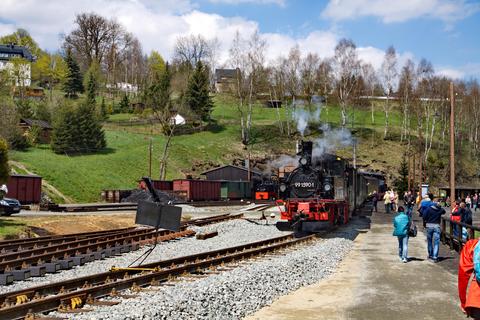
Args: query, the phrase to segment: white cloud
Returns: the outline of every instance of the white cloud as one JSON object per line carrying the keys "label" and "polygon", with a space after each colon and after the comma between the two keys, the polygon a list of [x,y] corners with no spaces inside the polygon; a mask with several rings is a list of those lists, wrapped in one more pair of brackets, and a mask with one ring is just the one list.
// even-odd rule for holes
{"label": "white cloud", "polygon": [[[374,47],[369,46],[367,47],[361,47],[357,48],[358,57],[362,62],[367,63],[371,63],[375,70],[380,70],[385,55],[385,51]],[[401,53],[397,52],[397,70],[399,74],[402,68],[405,64],[408,59],[415,60],[414,55],[409,52],[405,52]]]}
{"label": "white cloud", "polygon": [[435,74],[441,75],[455,79],[460,79],[477,78],[480,73],[480,63],[468,63],[459,67],[443,66],[439,67]]}
{"label": "white cloud", "polygon": [[210,0],[210,2],[215,3],[219,3],[235,5],[250,3],[253,4],[262,4],[260,5],[267,4],[271,4],[278,5],[282,7],[286,5],[285,0]]}
{"label": "white cloud", "polygon": [[454,79],[461,79],[465,77],[465,73],[462,71],[457,69],[451,68],[441,68],[443,69],[439,69],[436,73],[438,75],[445,76]]}
{"label": "white cloud", "polygon": [[321,15],[325,18],[337,21],[357,18],[364,16],[373,16],[381,18],[384,23],[402,22],[411,19],[422,17],[429,17],[441,20],[450,23],[460,20],[480,10],[480,4],[476,2],[467,0],[408,0],[394,1],[374,0],[330,0]]}
{"label": "white cloud", "polygon": [[[237,29],[245,39],[260,28],[257,22],[240,17],[224,17],[220,15],[200,11],[188,0],[165,0],[160,2],[152,0],[89,0],[65,3],[61,0],[54,0],[46,1],[40,6],[36,1],[26,0],[19,2],[12,0],[4,0],[0,14],[0,19],[8,23],[0,23],[0,35],[10,33],[19,27],[26,28],[39,43],[41,47],[53,51],[57,50],[61,45],[59,34],[70,32],[74,25],[75,14],[82,12],[91,12],[91,8],[95,8],[96,13],[110,18],[114,18],[128,30],[138,37],[146,53],[155,50],[159,51],[166,59],[170,59],[176,38],[181,35],[200,34],[209,39],[217,38],[220,44],[219,57],[219,66],[228,60],[228,52]],[[279,56],[287,56],[289,51],[293,46],[298,45],[303,54],[310,52],[317,53],[322,59],[333,56],[335,47],[340,36],[336,30],[317,30],[301,36],[294,37],[290,35],[277,33],[264,33],[260,35],[268,44],[266,54],[267,61],[273,61]],[[358,47],[358,55],[361,60],[372,63],[375,68],[379,69],[384,57],[384,51],[374,47]],[[410,52],[399,53],[399,71],[407,58],[414,58]],[[55,12],[56,19],[52,19],[52,12]]]}

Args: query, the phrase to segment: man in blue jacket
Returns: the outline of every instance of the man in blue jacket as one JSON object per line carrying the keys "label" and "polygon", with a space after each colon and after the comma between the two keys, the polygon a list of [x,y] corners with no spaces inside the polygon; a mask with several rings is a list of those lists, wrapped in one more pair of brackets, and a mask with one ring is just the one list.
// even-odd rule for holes
{"label": "man in blue jacket", "polygon": [[394,227],[393,236],[398,236],[399,250],[399,257],[404,263],[408,263],[408,237],[409,239],[408,233],[411,221],[409,216],[405,212],[404,208],[400,206],[398,209],[398,214],[394,217],[393,221]]}
{"label": "man in blue jacket", "polygon": [[[440,226],[441,220],[441,215],[445,214],[445,210],[439,205],[437,201],[434,201],[432,205],[424,209],[422,213],[423,222],[427,232],[428,258],[434,262],[438,262],[438,255],[440,239],[441,230]],[[431,244],[433,239],[433,245]]]}

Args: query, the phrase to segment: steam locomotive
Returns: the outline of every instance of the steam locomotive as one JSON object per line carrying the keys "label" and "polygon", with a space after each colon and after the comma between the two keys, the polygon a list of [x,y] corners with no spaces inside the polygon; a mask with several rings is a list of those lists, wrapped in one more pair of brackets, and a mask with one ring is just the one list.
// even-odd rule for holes
{"label": "steam locomotive", "polygon": [[347,161],[334,155],[326,154],[319,158],[312,159],[313,144],[311,141],[298,141],[297,146],[298,166],[279,183],[279,198],[276,202],[280,210],[280,219],[277,223],[277,228],[283,231],[292,230],[300,234],[315,233],[342,224],[348,223],[354,209],[364,201],[372,190],[378,186],[379,181],[378,177],[372,177],[359,172],[349,165]]}

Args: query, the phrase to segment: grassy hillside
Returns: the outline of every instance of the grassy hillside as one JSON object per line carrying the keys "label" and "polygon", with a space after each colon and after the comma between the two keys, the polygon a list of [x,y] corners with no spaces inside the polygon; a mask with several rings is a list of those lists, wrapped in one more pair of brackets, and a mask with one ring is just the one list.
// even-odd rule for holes
{"label": "grassy hillside", "polygon": [[[125,125],[133,115],[127,114],[112,115],[105,127],[108,149],[98,154],[71,156],[53,154],[48,145],[38,146],[23,152],[11,152],[11,159],[23,163],[29,170],[40,175],[67,196],[79,202],[98,201],[101,189],[112,189],[133,188],[140,177],[148,174],[148,153],[149,137],[153,138],[153,163],[152,177],[158,177],[159,165],[158,160],[163,150],[165,140],[155,125]],[[175,136],[172,141],[167,171],[167,179],[186,177],[186,173],[198,176],[204,169],[248,158],[248,152],[253,160],[260,160],[284,153],[292,154],[295,147],[295,138],[288,138],[281,136],[278,124],[278,115],[276,110],[262,107],[261,105],[255,106],[253,116],[253,143],[246,152],[240,141],[240,127],[237,107],[227,100],[217,97],[213,117],[216,123],[211,130],[187,135]],[[370,108],[359,108],[349,111],[349,119],[355,119],[355,124],[349,123],[358,139],[358,163],[373,169],[382,170],[392,175],[396,174],[405,146],[394,138],[399,136],[401,119],[399,112],[392,112],[390,118],[391,130],[393,139],[383,141],[383,131],[384,115],[381,108],[377,106],[375,114],[375,124],[371,123]],[[340,109],[334,105],[322,109],[321,122],[329,122],[333,127],[340,123]],[[344,157],[352,158],[352,147],[337,151]],[[285,120],[285,110],[280,109],[280,119]]]}

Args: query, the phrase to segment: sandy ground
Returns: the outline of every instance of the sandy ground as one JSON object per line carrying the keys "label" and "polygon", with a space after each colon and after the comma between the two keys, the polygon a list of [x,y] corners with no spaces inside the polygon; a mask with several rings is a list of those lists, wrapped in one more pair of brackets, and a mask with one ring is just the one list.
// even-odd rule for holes
{"label": "sandy ground", "polygon": [[[135,226],[135,211],[101,211],[74,213],[22,210],[21,213],[10,216],[2,219],[9,221],[23,223],[27,227],[19,229],[19,236],[30,236],[52,234],[60,234],[77,233],[129,227]],[[194,207],[186,205],[180,205],[183,209],[182,216],[185,219],[191,219],[228,213],[237,213],[242,212],[245,207],[236,206],[218,207]],[[262,214],[254,211],[252,212],[246,212],[245,216],[249,218],[259,218]]]}

